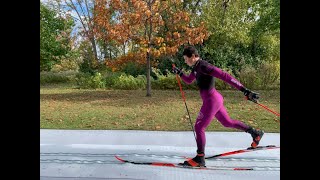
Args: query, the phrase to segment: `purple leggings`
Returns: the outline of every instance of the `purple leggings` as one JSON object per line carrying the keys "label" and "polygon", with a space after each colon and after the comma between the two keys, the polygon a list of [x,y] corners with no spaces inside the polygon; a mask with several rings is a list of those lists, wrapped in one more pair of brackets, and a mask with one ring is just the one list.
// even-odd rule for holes
{"label": "purple leggings", "polygon": [[201,90],[200,93],[203,103],[195,123],[195,128],[197,145],[198,151],[203,152],[205,151],[206,138],[205,135],[205,130],[210,123],[213,119],[215,116],[219,122],[225,127],[235,128],[244,131],[246,130],[250,127],[238,120],[231,119],[228,114],[223,104],[223,98],[221,94],[214,88],[213,88],[209,90]]}

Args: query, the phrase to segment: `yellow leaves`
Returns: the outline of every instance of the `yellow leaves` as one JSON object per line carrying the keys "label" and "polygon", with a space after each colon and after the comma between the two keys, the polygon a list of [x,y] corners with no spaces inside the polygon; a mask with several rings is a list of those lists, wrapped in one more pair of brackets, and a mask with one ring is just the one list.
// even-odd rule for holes
{"label": "yellow leaves", "polygon": [[164,39],[161,37],[154,37],[153,39],[153,43],[158,46],[163,42],[164,42]]}
{"label": "yellow leaves", "polygon": [[161,54],[165,54],[166,52],[166,47],[162,47],[160,48],[159,49],[159,50]]}
{"label": "yellow leaves", "polygon": [[122,56],[114,60],[108,62],[107,65],[107,66],[111,68],[113,72],[116,71],[120,70],[123,65],[133,61],[139,64],[145,64],[146,57],[146,53],[144,52],[138,52],[134,53],[130,52],[124,56]]}
{"label": "yellow leaves", "polygon": [[150,10],[148,10],[144,13],[148,16],[146,17],[150,17],[151,15],[151,14]]}
{"label": "yellow leaves", "polygon": [[153,53],[153,56],[158,57],[162,54],[161,53],[159,50],[155,50]]}

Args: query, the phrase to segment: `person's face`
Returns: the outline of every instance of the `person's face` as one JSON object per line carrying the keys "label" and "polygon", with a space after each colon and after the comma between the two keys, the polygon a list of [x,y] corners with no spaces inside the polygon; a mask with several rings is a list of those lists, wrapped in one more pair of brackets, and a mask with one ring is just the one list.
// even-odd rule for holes
{"label": "person's face", "polygon": [[192,66],[194,63],[195,56],[193,53],[192,56],[190,58],[185,55],[183,56],[186,64],[189,66]]}

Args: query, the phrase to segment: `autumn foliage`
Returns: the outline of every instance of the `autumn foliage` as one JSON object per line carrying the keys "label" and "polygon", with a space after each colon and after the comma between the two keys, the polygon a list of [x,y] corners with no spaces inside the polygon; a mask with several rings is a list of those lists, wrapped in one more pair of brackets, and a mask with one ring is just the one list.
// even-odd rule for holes
{"label": "autumn foliage", "polygon": [[129,53],[125,55],[113,60],[109,59],[106,59],[106,65],[112,69],[112,71],[116,71],[121,70],[121,67],[129,62],[135,61],[134,62],[142,65],[146,63],[146,54],[144,53],[139,52],[137,53],[129,52]]}
{"label": "autumn foliage", "polygon": [[113,40],[122,45],[129,42],[135,45],[138,49],[126,55],[117,59],[116,62],[107,62],[108,65],[115,69],[120,65],[129,61],[134,61],[138,63],[142,63],[147,60],[145,55],[148,51],[152,58],[157,58],[162,56],[173,55],[177,53],[178,49],[181,45],[190,44],[192,45],[202,43],[209,35],[203,22],[197,25],[193,25],[191,22],[191,16],[188,12],[183,10],[181,0],[169,0],[165,1],[155,0],[96,0],[94,12],[95,13],[94,20],[96,27],[95,32],[97,37],[105,39],[107,41]]}

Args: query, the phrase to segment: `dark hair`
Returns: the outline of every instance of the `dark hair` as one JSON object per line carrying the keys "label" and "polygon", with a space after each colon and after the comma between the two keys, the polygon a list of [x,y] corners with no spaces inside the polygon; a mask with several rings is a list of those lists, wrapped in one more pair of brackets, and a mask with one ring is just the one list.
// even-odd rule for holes
{"label": "dark hair", "polygon": [[185,46],[183,53],[183,57],[185,55],[190,58],[192,55],[193,54],[196,56],[194,57],[199,57],[198,51],[197,51],[195,47],[191,46],[187,46],[186,48]]}

